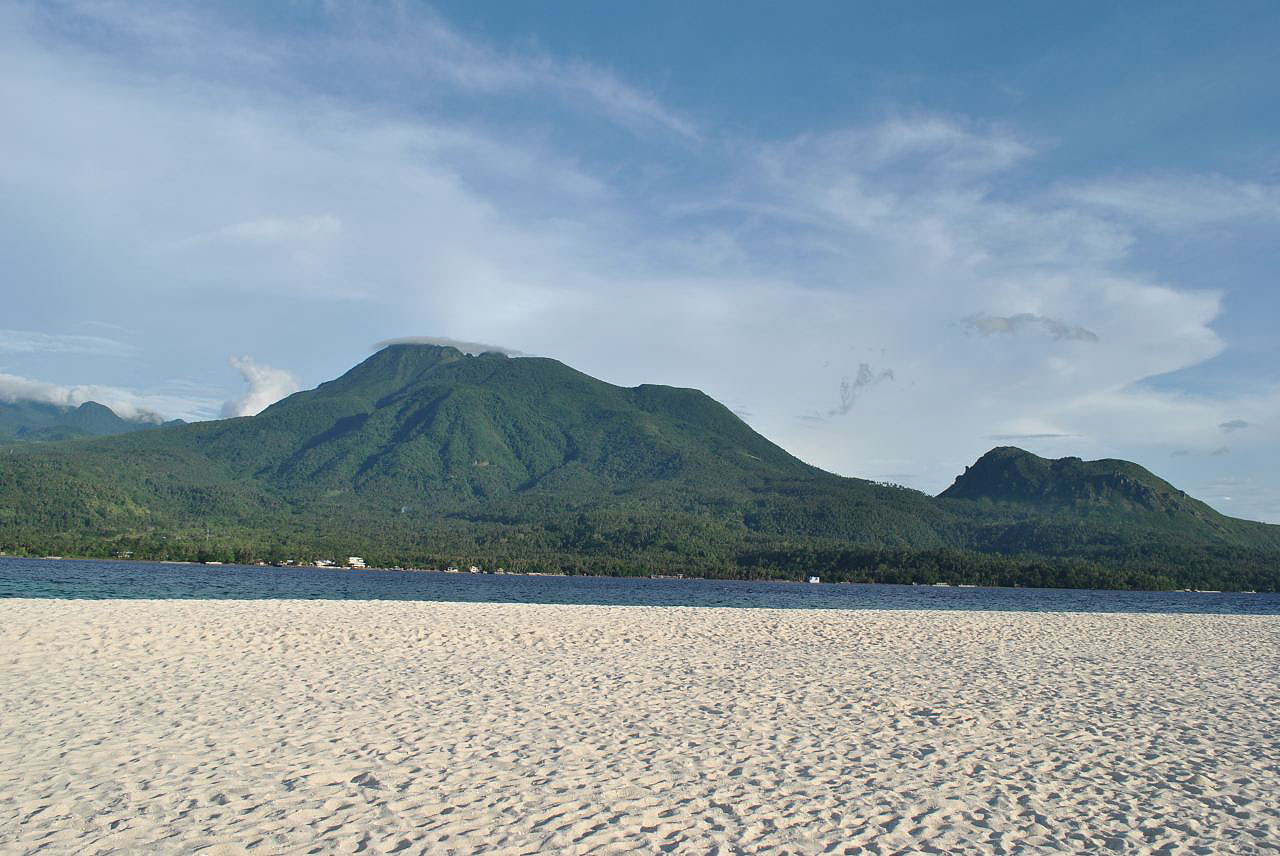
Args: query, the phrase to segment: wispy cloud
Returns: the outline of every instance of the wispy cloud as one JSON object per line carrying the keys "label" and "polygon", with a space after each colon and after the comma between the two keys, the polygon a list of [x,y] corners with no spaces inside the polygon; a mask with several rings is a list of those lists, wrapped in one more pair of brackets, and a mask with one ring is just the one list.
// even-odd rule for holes
{"label": "wispy cloud", "polygon": [[1220,175],[1164,175],[1104,179],[1063,188],[1059,193],[1072,202],[1147,225],[1172,230],[1180,230],[1233,221],[1280,223],[1280,184],[1234,180]]}
{"label": "wispy cloud", "polygon": [[381,6],[355,2],[325,2],[302,11],[312,21],[298,32],[277,31],[264,38],[252,38],[233,10],[203,5],[129,0],[107,3],[60,0],[52,5],[62,13],[43,16],[43,22],[60,36],[80,39],[81,46],[104,54],[129,53],[135,64],[170,70],[225,86],[251,85],[291,96],[320,89],[329,97],[342,97],[356,88],[384,111],[401,112],[407,107],[429,107],[451,93],[471,97],[542,97],[555,99],[563,109],[610,122],[633,133],[671,135],[693,141],[700,135],[693,120],[663,103],[658,97],[621,79],[607,69],[586,62],[561,60],[532,46],[503,51],[468,36],[425,7],[397,3]]}
{"label": "wispy cloud", "polygon": [[394,64],[398,81],[422,76],[446,82],[469,94],[489,94],[542,92],[555,97],[566,107],[595,113],[635,132],[660,131],[693,140],[700,136],[693,121],[662,103],[658,98],[619,79],[608,70],[583,62],[563,62],[539,51],[502,52],[467,37],[436,16],[402,6],[381,20],[362,12],[362,27],[367,40],[350,46],[364,58],[377,57],[380,63]]}
{"label": "wispy cloud", "polygon": [[868,387],[874,386],[885,381],[892,381],[895,377],[893,369],[874,370],[869,363],[860,363],[856,375],[851,379],[847,377],[842,378],[840,385],[840,401],[838,406],[827,413],[832,416],[848,414],[853,407],[859,394]]}
{"label": "wispy cloud", "polygon": [[764,146],[758,152],[760,163],[774,175],[791,174],[797,158],[805,158],[814,166],[835,166],[851,176],[882,177],[898,182],[910,178],[923,184],[947,175],[952,181],[978,175],[989,175],[1009,168],[1033,155],[1035,149],[1009,128],[961,121],[926,114],[891,118],[870,125],[805,136]]}
{"label": "wispy cloud", "polygon": [[268,217],[232,224],[186,239],[185,243],[189,245],[209,244],[217,246],[227,244],[277,245],[288,245],[300,242],[325,242],[334,240],[341,232],[342,225],[339,218],[329,215],[309,215],[291,218]]}
{"label": "wispy cloud", "polygon": [[1218,427],[1225,433],[1230,433],[1250,427],[1250,423],[1245,420],[1236,418],[1220,423]]}
{"label": "wispy cloud", "polygon": [[134,353],[137,349],[135,345],[106,337],[47,333],[36,331],[8,329],[0,329],[0,353],[21,354],[44,353],[76,354],[106,356],[120,356]]}

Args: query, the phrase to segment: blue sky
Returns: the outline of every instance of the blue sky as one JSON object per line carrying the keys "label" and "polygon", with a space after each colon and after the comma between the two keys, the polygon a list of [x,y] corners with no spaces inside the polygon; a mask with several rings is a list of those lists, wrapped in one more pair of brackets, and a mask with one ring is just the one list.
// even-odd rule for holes
{"label": "blue sky", "polygon": [[254,411],[296,387],[311,387],[361,360],[377,342],[403,336],[455,337],[557,358],[611,382],[696,385],[735,409],[756,429],[807,460],[834,471],[938,491],[989,446],[1011,442],[1042,454],[1132,458],[1228,513],[1280,522],[1280,350],[1273,328],[1280,315],[1280,86],[1280,6],[1270,2],[1013,4],[871,3],[165,3],[12,2],[0,10],[0,242],[5,312],[0,324],[0,395],[72,402],[94,397],[120,408],[198,419]]}

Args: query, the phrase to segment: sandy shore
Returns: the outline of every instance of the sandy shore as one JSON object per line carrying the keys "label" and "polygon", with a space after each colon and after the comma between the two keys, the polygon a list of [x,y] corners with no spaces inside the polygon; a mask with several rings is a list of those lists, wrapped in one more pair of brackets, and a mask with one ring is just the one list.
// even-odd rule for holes
{"label": "sandy shore", "polygon": [[204,852],[218,853],[725,852],[1019,852],[1246,853],[1280,851],[1280,619],[1255,617],[752,610],[373,602],[9,601],[0,602],[0,851],[7,853]]}

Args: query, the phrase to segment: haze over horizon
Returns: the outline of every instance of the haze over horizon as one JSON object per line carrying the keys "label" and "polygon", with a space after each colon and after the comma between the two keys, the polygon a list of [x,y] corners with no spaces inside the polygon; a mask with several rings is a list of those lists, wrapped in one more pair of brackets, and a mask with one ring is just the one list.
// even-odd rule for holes
{"label": "haze over horizon", "polygon": [[611,383],[699,387],[788,451],[827,470],[938,492],[992,445],[1017,445],[1042,455],[1133,459],[1227,514],[1280,523],[1280,298],[1272,280],[1280,264],[1280,7],[1266,2],[1078,4],[1057,8],[821,3],[787,9],[763,3],[559,4],[554,10],[448,3],[289,3],[19,2],[0,8],[0,93],[8,120],[0,144],[0,242],[6,261],[5,318],[0,323],[0,398],[103,402],[123,413],[202,419],[256,412],[284,395],[338,376],[381,343],[413,337],[554,358]]}

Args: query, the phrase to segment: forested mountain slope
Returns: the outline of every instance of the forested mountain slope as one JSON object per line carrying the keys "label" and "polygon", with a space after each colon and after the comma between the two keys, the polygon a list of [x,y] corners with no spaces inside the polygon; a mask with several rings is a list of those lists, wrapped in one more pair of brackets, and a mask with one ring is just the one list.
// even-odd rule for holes
{"label": "forested mountain slope", "polygon": [[284,399],[255,417],[199,423],[67,446],[24,449],[2,461],[7,478],[0,501],[0,523],[26,533],[88,533],[99,538],[211,533],[242,543],[271,534],[290,543],[328,542],[342,532],[348,543],[422,548],[474,547],[505,526],[522,530],[531,549],[605,554],[612,542],[623,553],[652,549],[665,556],[725,555],[724,547],[754,533],[837,539],[862,544],[941,546],[947,542],[952,517],[922,493],[827,474],[798,460],[753,431],[729,410],[696,390],[647,385],[627,389],[601,382],[552,360],[465,355],[455,349],[423,345],[388,346],[334,381]]}

